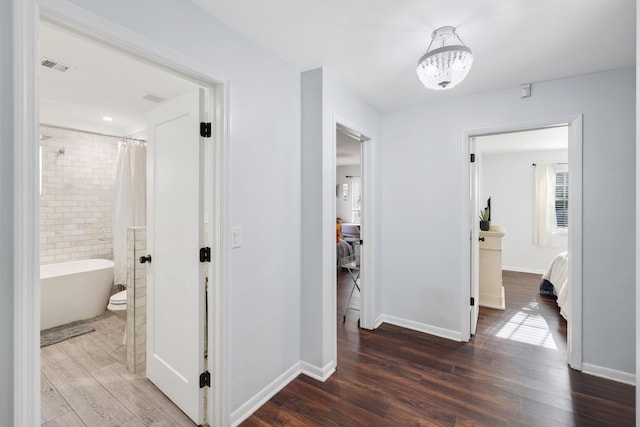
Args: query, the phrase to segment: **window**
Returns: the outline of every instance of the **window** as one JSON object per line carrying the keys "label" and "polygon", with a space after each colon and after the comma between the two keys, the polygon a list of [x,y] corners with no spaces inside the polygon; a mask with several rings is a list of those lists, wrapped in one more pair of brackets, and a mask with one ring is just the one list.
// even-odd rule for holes
{"label": "window", "polygon": [[352,201],[352,223],[360,224],[361,218],[361,191],[360,184],[361,182],[360,177],[351,177],[351,187],[352,195],[351,193]]}
{"label": "window", "polygon": [[556,171],[555,200],[555,207],[556,221],[558,229],[567,229],[568,227],[568,171],[564,170],[562,171]]}

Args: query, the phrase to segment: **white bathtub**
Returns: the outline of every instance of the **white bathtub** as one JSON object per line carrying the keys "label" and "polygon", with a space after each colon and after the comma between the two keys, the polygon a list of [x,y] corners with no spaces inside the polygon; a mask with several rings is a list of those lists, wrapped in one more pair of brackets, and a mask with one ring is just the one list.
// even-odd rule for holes
{"label": "white bathtub", "polygon": [[113,282],[113,261],[104,259],[88,259],[43,265],[40,266],[41,292],[41,329],[45,329],[79,320],[87,319],[100,315],[105,311],[111,291]]}

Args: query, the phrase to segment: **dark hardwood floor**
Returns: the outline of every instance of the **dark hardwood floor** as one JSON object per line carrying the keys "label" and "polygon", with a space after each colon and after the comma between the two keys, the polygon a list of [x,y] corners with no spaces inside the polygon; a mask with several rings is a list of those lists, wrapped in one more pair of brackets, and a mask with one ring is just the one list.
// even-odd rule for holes
{"label": "dark hardwood floor", "polygon": [[635,421],[635,387],[573,371],[566,365],[566,322],[559,314],[554,298],[538,295],[539,275],[504,271],[503,275],[508,309],[504,311],[481,308],[477,333],[469,343],[460,343],[385,324],[372,332],[357,328],[358,312],[348,311],[346,322],[342,323],[342,311],[351,289],[348,274],[342,273],[338,278],[338,369],[324,384],[302,374],[245,421],[242,426],[584,426],[633,426]]}

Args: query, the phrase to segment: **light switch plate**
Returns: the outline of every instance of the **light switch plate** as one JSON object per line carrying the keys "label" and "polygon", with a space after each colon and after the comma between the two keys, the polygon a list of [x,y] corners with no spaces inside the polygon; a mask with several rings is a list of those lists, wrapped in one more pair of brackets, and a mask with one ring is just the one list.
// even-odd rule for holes
{"label": "light switch plate", "polygon": [[241,247],[242,243],[242,228],[240,227],[233,227],[231,231],[231,248],[236,248]]}

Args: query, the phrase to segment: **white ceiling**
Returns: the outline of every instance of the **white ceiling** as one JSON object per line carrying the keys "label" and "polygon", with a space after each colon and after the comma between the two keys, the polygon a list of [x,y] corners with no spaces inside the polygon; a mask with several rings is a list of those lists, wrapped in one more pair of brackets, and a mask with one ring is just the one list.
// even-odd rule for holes
{"label": "white ceiling", "polygon": [[359,165],[361,160],[360,156],[361,142],[357,139],[338,129],[336,132],[336,166]]}
{"label": "white ceiling", "polygon": [[[265,49],[272,52],[300,71],[323,66],[380,110],[387,111],[446,98],[484,91],[516,87],[525,82],[535,82],[635,64],[635,0],[447,0],[405,0],[392,2],[387,0],[316,1],[306,0],[192,0],[238,33]],[[40,39],[41,55],[70,65],[71,69],[65,73],[40,67],[41,123],[122,135],[127,135],[144,128],[145,113],[158,104],[142,99],[147,93],[169,99],[194,89],[196,85],[42,21]],[[449,91],[435,92],[422,87],[415,73],[416,62],[426,49],[432,30],[443,25],[455,25],[463,41],[474,51],[475,61],[467,80]],[[104,115],[113,117],[111,124],[101,120]]]}
{"label": "white ceiling", "polygon": [[[168,100],[195,89],[197,85],[99,44],[42,21],[40,31],[40,56],[49,58],[72,67],[64,72],[40,66],[40,123],[121,136],[129,135],[145,129],[146,112],[160,104],[142,99],[145,95],[152,94]],[[113,122],[103,121],[102,116],[113,117]]]}
{"label": "white ceiling", "polygon": [[[381,111],[388,111],[435,100],[485,91],[516,87],[520,85],[627,66],[635,65],[635,0],[404,0],[400,1],[380,0],[233,0],[191,0],[254,43],[275,54],[299,71],[303,71],[323,66]],[[449,91],[436,92],[426,90],[417,79],[415,69],[419,58],[426,50],[433,30],[444,25],[455,26],[463,41],[474,53],[474,64],[466,80]]]}

